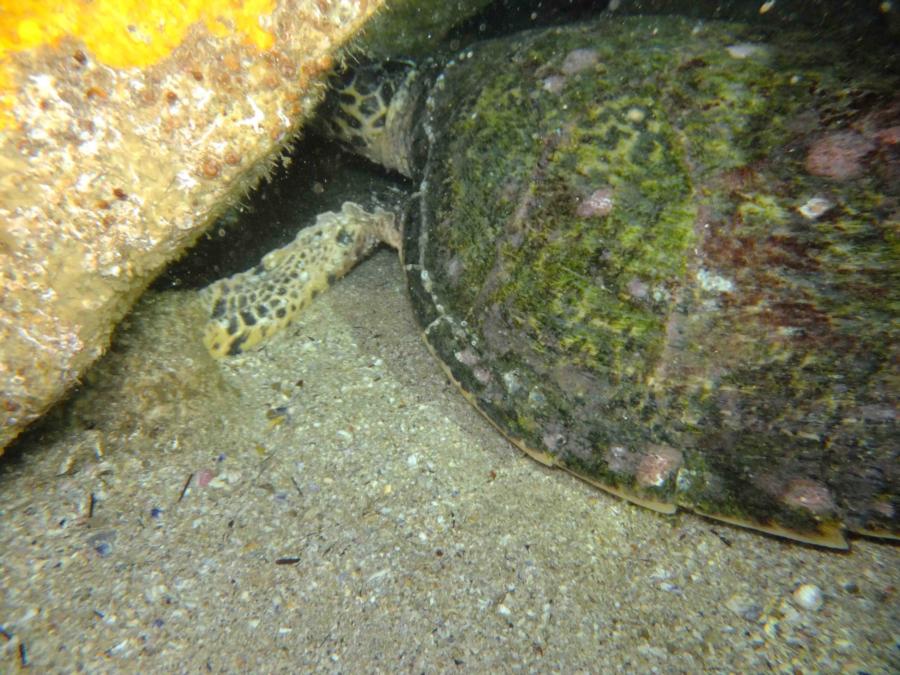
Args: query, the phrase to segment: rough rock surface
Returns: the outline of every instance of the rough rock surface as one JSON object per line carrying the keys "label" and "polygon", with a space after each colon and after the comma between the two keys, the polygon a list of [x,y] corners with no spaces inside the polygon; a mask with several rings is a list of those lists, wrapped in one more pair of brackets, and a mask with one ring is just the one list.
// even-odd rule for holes
{"label": "rough rock surface", "polygon": [[268,169],[320,97],[322,75],[331,67],[332,55],[382,4],[381,0],[259,0],[191,2],[99,0],[91,4],[23,2],[0,17],[0,309],[0,449],[63,394],[107,347],[112,329],[160,269],[187,248],[225,207],[241,198]]}

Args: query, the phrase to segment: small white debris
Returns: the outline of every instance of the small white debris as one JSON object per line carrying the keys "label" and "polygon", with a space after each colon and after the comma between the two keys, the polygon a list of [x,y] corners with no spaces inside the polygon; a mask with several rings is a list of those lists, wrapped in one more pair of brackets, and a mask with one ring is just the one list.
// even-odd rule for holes
{"label": "small white debris", "polygon": [[658,566],[648,578],[653,581],[667,580],[672,578],[672,573],[668,570]]}
{"label": "small white debris", "polygon": [[81,193],[87,192],[91,187],[93,182],[97,175],[95,174],[82,173],[78,178],[74,186],[75,190]]}
{"label": "small white debris", "polygon": [[236,125],[247,126],[251,126],[256,133],[261,133],[263,128],[262,125],[265,120],[265,115],[252,98],[247,94],[246,99],[253,112],[253,115],[247,118],[237,121]]}
{"label": "small white debris", "polygon": [[238,471],[223,471],[223,472],[214,477],[209,481],[208,486],[211,488],[221,489],[233,485],[239,484],[242,478],[242,473]]}
{"label": "small white debris", "polygon": [[737,59],[744,59],[765,52],[765,47],[761,45],[752,43],[740,43],[726,47],[726,50],[731,57]]}
{"label": "small white debris", "polygon": [[824,600],[822,592],[820,588],[813,584],[801,584],[793,593],[793,597],[795,604],[804,609],[811,611],[817,611],[822,607]]}
{"label": "small white debris", "polygon": [[184,191],[188,191],[198,185],[198,181],[186,170],[183,170],[176,175],[176,182],[179,188]]}
{"label": "small white debris", "polygon": [[511,611],[506,605],[501,604],[497,606],[497,613],[504,617],[508,617],[511,616]]}
{"label": "small white debris", "polygon": [[367,582],[370,584],[380,583],[384,579],[390,575],[390,571],[388,568],[384,568],[375,572],[368,577]]}
{"label": "small white debris", "polygon": [[109,656],[116,656],[123,655],[126,650],[128,646],[128,641],[124,639],[123,641],[110,648],[107,652]]}
{"label": "small white debris", "polygon": [[645,119],[646,115],[645,111],[641,109],[636,107],[631,107],[626,113],[626,117],[630,122],[635,123],[640,123]]}
{"label": "small white debris", "polygon": [[704,291],[734,292],[734,284],[731,280],[702,268],[697,271],[697,278],[700,286]]}
{"label": "small white debris", "polygon": [[518,393],[522,388],[521,383],[515,371],[508,371],[503,374],[503,381],[506,389],[509,394],[514,395]]}
{"label": "small white debris", "polygon": [[542,80],[542,88],[547,91],[553,94],[558,94],[562,91],[566,81],[565,77],[561,75],[550,75]]}
{"label": "small white debris", "polygon": [[224,480],[222,476],[217,476],[211,480],[208,484],[209,487],[215,489],[221,489],[225,488],[229,485],[226,480]]}
{"label": "small white debris", "polygon": [[660,590],[678,595],[684,595],[683,591],[678,585],[667,582],[664,582],[659,585]]}
{"label": "small white debris", "polygon": [[212,98],[215,93],[211,90],[201,86],[197,86],[192,89],[191,94],[194,99],[194,105],[196,108],[203,109]]}
{"label": "small white debris", "polygon": [[834,205],[828,200],[822,197],[817,196],[811,198],[804,204],[797,208],[798,212],[806,218],[810,220],[814,220],[820,217],[829,211]]}
{"label": "small white debris", "polygon": [[80,153],[86,156],[95,156],[100,150],[99,143],[96,138],[92,138],[79,145],[78,149]]}
{"label": "small white debris", "polygon": [[407,457],[407,464],[409,468],[415,468],[418,463],[418,458],[417,454],[412,454]]}
{"label": "small white debris", "polygon": [[37,74],[39,75],[34,75],[29,78],[33,84],[38,95],[43,98],[47,98],[57,100],[59,96],[54,85],[56,81],[54,77],[48,74]]}
{"label": "small white debris", "polygon": [[615,204],[613,197],[614,193],[612,187],[606,186],[594,191],[580,203],[576,211],[576,215],[583,218],[592,217],[603,217],[608,215],[613,211]]}

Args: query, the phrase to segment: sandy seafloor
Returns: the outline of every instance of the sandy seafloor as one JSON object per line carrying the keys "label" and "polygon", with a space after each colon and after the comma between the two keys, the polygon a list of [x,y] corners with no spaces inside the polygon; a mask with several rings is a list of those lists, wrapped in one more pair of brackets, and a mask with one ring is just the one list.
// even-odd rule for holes
{"label": "sandy seafloor", "polygon": [[[688,514],[663,517],[597,491],[567,474],[542,467],[509,444],[456,392],[423,344],[409,311],[397,256],[381,251],[317,301],[291,329],[260,351],[219,365],[208,359],[199,341],[202,320],[193,291],[147,296],[120,332],[115,348],[70,402],[8,452],[0,467],[0,672],[15,672],[26,664],[32,672],[434,672],[887,673],[900,671],[897,588],[900,584],[900,547],[857,538],[844,555],[767,537]],[[816,585],[824,597],[820,608],[802,608],[792,593],[802,584]]]}

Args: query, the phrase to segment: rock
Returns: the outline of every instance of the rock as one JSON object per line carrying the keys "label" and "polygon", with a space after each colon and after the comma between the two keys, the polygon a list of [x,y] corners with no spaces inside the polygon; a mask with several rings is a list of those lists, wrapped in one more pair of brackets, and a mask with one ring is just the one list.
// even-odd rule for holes
{"label": "rock", "polygon": [[[320,97],[322,76],[331,68],[333,54],[380,6],[383,0],[215,0],[186,9],[174,0],[149,0],[133,17],[114,0],[84,4],[72,0],[51,4],[31,3],[0,18],[0,274],[0,450],[62,395],[107,347],[113,328],[159,271],[191,245],[219,213],[242,197],[267,172]],[[162,27],[144,17],[170,15]]]}

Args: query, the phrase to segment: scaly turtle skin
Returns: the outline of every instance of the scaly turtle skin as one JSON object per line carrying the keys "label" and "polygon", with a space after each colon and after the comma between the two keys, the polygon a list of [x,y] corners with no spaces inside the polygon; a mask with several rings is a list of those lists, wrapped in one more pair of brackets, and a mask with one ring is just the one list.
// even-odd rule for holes
{"label": "scaly turtle skin", "polygon": [[329,119],[341,137],[369,157],[415,178],[420,184],[400,232],[387,212],[368,214],[347,203],[341,214],[325,214],[290,246],[267,255],[260,266],[210,287],[213,309],[205,341],[213,356],[240,353],[290,321],[304,303],[382,239],[401,246],[412,306],[430,347],[473,404],[514,443],[544,463],[559,466],[614,494],[669,514],[679,506],[722,520],[826,546],[846,547],[842,529],[877,536],[898,536],[897,392],[898,388],[898,128],[897,77],[882,64],[853,63],[811,34],[760,35],[759,28],[647,16],[546,29],[477,44],[444,65],[415,70],[395,63],[372,80],[368,71],[349,74],[332,98]]}

